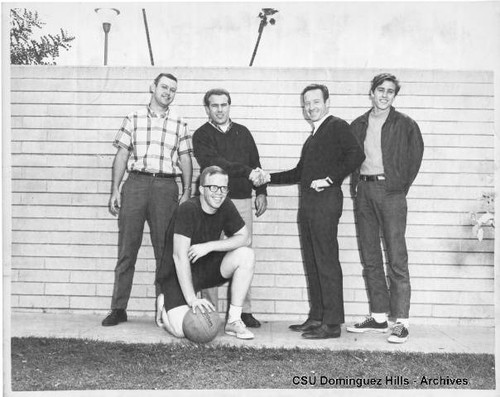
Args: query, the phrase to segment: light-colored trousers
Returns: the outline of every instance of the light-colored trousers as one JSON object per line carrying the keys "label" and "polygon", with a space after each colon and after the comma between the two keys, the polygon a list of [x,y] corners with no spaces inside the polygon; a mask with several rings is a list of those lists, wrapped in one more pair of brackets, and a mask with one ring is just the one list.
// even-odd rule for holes
{"label": "light-colored trousers", "polygon": [[[251,239],[253,235],[253,224],[252,203],[252,199],[251,198],[247,199],[231,199],[231,200],[235,206],[246,225],[249,233]],[[214,287],[201,291],[201,296],[210,301],[219,311],[218,302],[218,287]],[[250,287],[243,303],[242,313],[251,313],[251,287]],[[253,246],[252,245],[252,241],[250,239],[249,247]]]}

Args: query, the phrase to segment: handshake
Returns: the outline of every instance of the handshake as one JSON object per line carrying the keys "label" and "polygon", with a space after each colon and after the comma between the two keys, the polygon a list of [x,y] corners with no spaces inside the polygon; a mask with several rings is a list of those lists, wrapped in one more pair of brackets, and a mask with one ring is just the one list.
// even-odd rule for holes
{"label": "handshake", "polygon": [[250,172],[249,179],[255,187],[258,187],[262,185],[270,182],[271,178],[270,174],[263,170],[257,167]]}

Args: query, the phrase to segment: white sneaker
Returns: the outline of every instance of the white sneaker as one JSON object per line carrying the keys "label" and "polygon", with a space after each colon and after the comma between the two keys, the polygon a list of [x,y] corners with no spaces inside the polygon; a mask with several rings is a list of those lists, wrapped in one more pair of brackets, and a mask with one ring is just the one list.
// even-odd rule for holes
{"label": "white sneaker", "polygon": [[240,339],[252,339],[254,338],[254,334],[250,331],[248,330],[246,326],[241,319],[231,322],[232,323],[227,322],[225,328],[225,333],[232,336],[235,336]]}
{"label": "white sneaker", "polygon": [[156,300],[156,312],[155,321],[158,327],[162,328],[163,326],[162,315],[162,311],[164,307],[164,296],[163,294],[159,294]]}
{"label": "white sneaker", "polygon": [[391,335],[388,338],[388,342],[391,343],[402,343],[406,342],[409,336],[409,332],[407,327],[406,327],[401,323],[397,322],[393,327]]}

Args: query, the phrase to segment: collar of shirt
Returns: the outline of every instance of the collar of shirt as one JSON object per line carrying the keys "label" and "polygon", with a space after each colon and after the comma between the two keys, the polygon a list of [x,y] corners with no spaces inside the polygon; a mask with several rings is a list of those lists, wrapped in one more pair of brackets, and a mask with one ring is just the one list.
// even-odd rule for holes
{"label": "collar of shirt", "polygon": [[317,121],[313,122],[313,129],[312,134],[314,135],[315,133],[319,128],[326,118],[330,116],[328,113],[324,116],[324,117]]}
{"label": "collar of shirt", "polygon": [[159,114],[155,112],[152,110],[150,105],[147,106],[148,112],[148,116],[153,117],[166,118],[169,114],[170,108],[168,107],[166,111],[163,113]]}
{"label": "collar of shirt", "polygon": [[233,124],[233,123],[229,118],[229,122],[227,126],[226,130],[224,130],[218,125],[214,123],[210,120],[209,121],[210,124],[220,132],[224,134],[228,132],[231,128]]}

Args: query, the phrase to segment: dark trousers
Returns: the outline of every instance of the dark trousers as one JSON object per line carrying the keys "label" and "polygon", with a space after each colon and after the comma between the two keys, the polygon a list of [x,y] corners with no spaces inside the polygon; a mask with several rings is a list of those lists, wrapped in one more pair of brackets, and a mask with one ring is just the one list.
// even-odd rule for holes
{"label": "dark trousers", "polygon": [[[405,193],[386,193],[385,181],[364,182],[360,181],[357,188],[356,207],[356,217],[358,229],[360,250],[364,269],[364,275],[369,297],[371,312],[380,313],[387,313],[396,318],[408,318],[409,314],[411,290],[408,263],[408,257],[405,236],[407,216],[407,203]],[[387,277],[389,281],[388,287],[384,266],[381,244],[380,231],[382,231],[387,252]]]}
{"label": "dark trousers", "polygon": [[307,278],[310,301],[310,307],[309,318],[331,325],[344,323],[343,286],[343,277],[339,259],[339,251],[337,237],[338,223],[342,213],[343,201],[343,195],[340,187],[332,187],[318,193],[312,189],[302,191],[299,213],[299,223],[305,270]]}
{"label": "dark trousers", "polygon": [[138,252],[142,242],[144,225],[147,220],[150,229],[150,233],[157,267],[161,259],[165,238],[165,233],[171,218],[178,204],[178,187],[174,178],[161,178],[144,175],[140,175],[131,173],[123,186],[121,194],[121,206],[119,214],[119,226],[118,259],[115,271],[115,277],[111,309],[126,309],[130,295]]}

